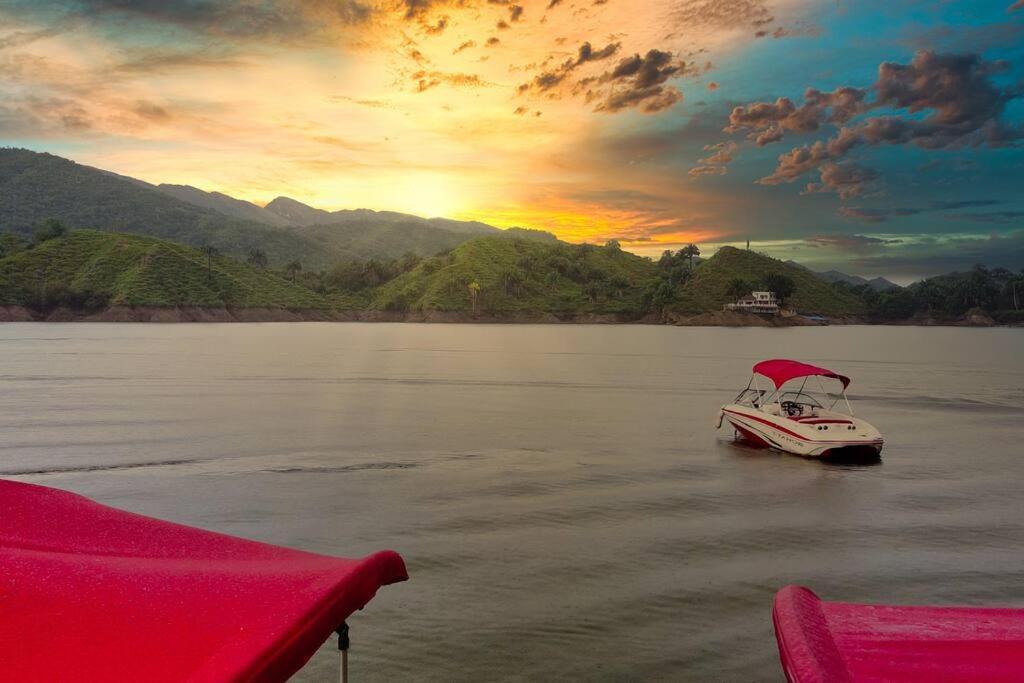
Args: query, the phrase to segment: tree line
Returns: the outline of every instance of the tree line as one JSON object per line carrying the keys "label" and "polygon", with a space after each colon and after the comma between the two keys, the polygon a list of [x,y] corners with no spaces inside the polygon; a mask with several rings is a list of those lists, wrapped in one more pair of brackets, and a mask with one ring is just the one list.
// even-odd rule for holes
{"label": "tree line", "polygon": [[994,316],[997,321],[1008,322],[1024,321],[1024,270],[1014,272],[1004,268],[988,268],[977,264],[970,271],[947,274],[925,279],[903,288],[878,291],[867,285],[852,286],[843,282],[834,283],[833,287],[853,293],[863,300],[871,316],[886,320],[904,320],[923,316],[943,319],[960,318],[972,309],[980,309]]}

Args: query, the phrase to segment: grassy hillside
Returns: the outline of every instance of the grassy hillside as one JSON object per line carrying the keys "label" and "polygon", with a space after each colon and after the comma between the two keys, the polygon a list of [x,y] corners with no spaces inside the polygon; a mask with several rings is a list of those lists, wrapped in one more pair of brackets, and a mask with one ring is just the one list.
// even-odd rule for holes
{"label": "grassy hillside", "polygon": [[[542,312],[557,313],[609,313],[635,315],[642,313],[642,293],[657,280],[657,268],[651,261],[622,251],[616,247],[598,247],[510,237],[494,236],[476,238],[457,247],[451,253],[426,260],[410,271],[381,286],[372,300],[371,307],[386,310],[411,311],[472,311],[475,297],[477,310],[482,313]],[[474,282],[480,287],[475,296],[471,287]]]}
{"label": "grassy hillside", "polygon": [[865,313],[864,303],[856,296],[836,289],[824,280],[805,268],[788,264],[754,252],[724,246],[714,256],[695,267],[692,275],[679,292],[678,301],[672,308],[682,313],[689,314],[720,310],[724,304],[736,300],[728,291],[733,280],[740,279],[756,284],[771,273],[781,273],[790,278],[795,286],[794,293],[785,304],[803,314],[840,315]]}
{"label": "grassy hillside", "polygon": [[78,310],[98,310],[115,305],[164,307],[187,306],[222,306],[244,308],[322,309],[329,306],[323,297],[270,271],[257,269],[223,256],[212,258],[208,272],[206,255],[194,248],[144,236],[81,230],[0,257],[0,303],[23,305],[40,311],[63,306]]}

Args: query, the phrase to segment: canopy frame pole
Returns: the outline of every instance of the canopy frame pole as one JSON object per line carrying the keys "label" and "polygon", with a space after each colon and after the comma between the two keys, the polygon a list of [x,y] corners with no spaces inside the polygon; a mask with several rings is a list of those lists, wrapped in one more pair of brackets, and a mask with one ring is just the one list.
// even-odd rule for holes
{"label": "canopy frame pole", "polygon": [[349,627],[345,621],[336,630],[338,637],[338,649],[340,653],[340,662],[339,679],[340,683],[348,683],[348,652],[350,644],[349,635]]}
{"label": "canopy frame pole", "polygon": [[827,392],[821,379],[821,375],[817,375],[816,378],[823,396],[828,400],[832,401],[829,407],[829,410],[833,410],[838,402],[838,398],[833,399],[831,395]]}

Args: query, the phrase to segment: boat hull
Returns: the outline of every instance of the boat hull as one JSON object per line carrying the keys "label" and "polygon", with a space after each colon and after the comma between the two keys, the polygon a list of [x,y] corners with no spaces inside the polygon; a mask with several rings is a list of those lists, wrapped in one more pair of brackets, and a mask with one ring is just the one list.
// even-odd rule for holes
{"label": "boat hull", "polygon": [[884,442],[877,430],[865,421],[847,416],[825,416],[801,420],[775,415],[750,407],[733,404],[722,407],[722,416],[734,429],[740,439],[755,446],[769,448],[806,457],[840,457],[848,455],[879,457]]}

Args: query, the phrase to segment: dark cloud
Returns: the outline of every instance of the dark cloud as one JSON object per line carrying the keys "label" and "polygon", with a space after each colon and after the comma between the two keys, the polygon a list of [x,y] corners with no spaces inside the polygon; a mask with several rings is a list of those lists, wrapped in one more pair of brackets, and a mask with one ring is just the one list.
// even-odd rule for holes
{"label": "dark cloud", "polygon": [[405,15],[406,19],[420,19],[437,5],[444,4],[435,0],[402,0],[402,4],[405,10]]}
{"label": "dark cloud", "polygon": [[654,113],[671,107],[682,99],[682,94],[676,87],[664,85],[670,78],[684,74],[686,67],[685,62],[677,61],[670,52],[653,49],[642,57],[638,54],[620,61],[613,70],[599,77],[597,83],[610,86],[607,91],[593,90],[587,91],[587,102],[596,102],[595,111],[615,112],[635,106],[645,113]]}
{"label": "dark cloud", "polygon": [[558,6],[558,5],[562,4],[563,0],[550,0],[550,1],[547,6],[547,9],[550,10]]}
{"label": "dark cloud", "polygon": [[467,40],[454,49],[452,55],[457,54],[467,49],[473,48],[478,44],[473,40]]}
{"label": "dark cloud", "polygon": [[821,166],[820,182],[807,184],[803,193],[835,192],[843,200],[860,197],[864,195],[878,175],[874,170],[860,166],[851,162],[827,163]]}
{"label": "dark cloud", "polygon": [[682,94],[677,88],[665,84],[669,79],[696,72],[671,53],[655,49],[650,50],[644,55],[637,54],[621,59],[614,68],[601,74],[578,79],[571,85],[571,90],[559,87],[568,83],[576,70],[586,64],[607,59],[618,53],[621,44],[617,42],[611,43],[600,49],[595,49],[589,41],[579,47],[576,56],[568,59],[556,67],[537,74],[532,81],[519,85],[520,94],[529,92],[546,93],[548,97],[558,97],[568,93],[574,96],[583,96],[586,102],[593,105],[594,111],[612,113],[635,107],[648,114],[667,109],[682,99]]}
{"label": "dark cloud", "polygon": [[525,9],[521,6],[516,4],[517,5],[510,5],[509,8],[510,16],[509,20],[514,23],[519,21],[521,19]]}
{"label": "dark cloud", "polygon": [[842,234],[813,235],[805,239],[807,245],[813,247],[826,247],[855,252],[873,251],[886,245],[901,244],[903,240],[882,238],[855,234],[850,235]]}
{"label": "dark cloud", "polygon": [[574,70],[588,63],[604,60],[616,54],[620,48],[620,43],[611,43],[598,50],[594,49],[590,42],[585,42],[578,48],[576,56],[565,61],[557,67],[551,70],[542,72],[534,77],[533,81],[518,86],[520,93],[532,90],[543,92],[550,90],[564,82]]}
{"label": "dark cloud", "polygon": [[1016,223],[1020,224],[1024,224],[1024,211],[1001,211],[997,212],[982,212],[964,213],[945,216],[946,220],[952,220],[975,223],[998,224]]}
{"label": "dark cloud", "polygon": [[863,272],[884,274],[902,279],[931,276],[940,273],[967,270],[980,263],[990,267],[1004,267],[1017,270],[1024,266],[1024,229],[1002,234],[972,235],[941,239],[904,240],[902,244],[855,258],[848,265],[852,264]]}
{"label": "dark cloud", "polygon": [[760,102],[735,107],[731,112],[726,132],[750,131],[749,136],[759,147],[782,139],[785,131],[804,133],[816,131],[824,123],[842,124],[868,109],[865,101],[866,90],[842,86],[831,92],[823,92],[811,87],[805,91],[803,104],[798,107],[789,98],[780,97],[774,103]]}
{"label": "dark cloud", "polygon": [[139,100],[131,107],[131,111],[141,118],[149,121],[162,123],[170,120],[172,116],[165,107],[149,101]]}
{"label": "dark cloud", "polygon": [[[1002,88],[994,84],[991,77],[1006,71],[1010,65],[1003,61],[986,61],[977,55],[939,55],[929,51],[920,51],[909,64],[885,63],[880,65],[876,82],[866,90],[846,86],[827,93],[812,89],[806,91],[803,104],[798,107],[787,98],[737,107],[731,113],[727,132],[749,131],[749,136],[759,147],[781,140],[786,131],[801,133],[814,132],[825,123],[845,124],[833,138],[796,148],[778,157],[777,169],[757,182],[768,185],[792,182],[804,174],[827,164],[835,164],[857,146],[912,144],[927,149],[941,149],[968,146],[1003,146],[1024,139],[1024,128],[1003,122],[1003,113],[1008,103],[1022,94],[1021,86]],[[856,117],[879,109],[906,113],[870,116],[858,122],[850,122]],[[828,182],[812,184],[815,189],[827,187]]]}
{"label": "dark cloud", "polygon": [[[905,217],[925,213],[954,211],[967,208],[973,208],[996,205],[1002,202],[998,200],[984,199],[976,200],[963,200],[934,202],[927,205],[912,207],[873,208],[853,207],[845,206],[840,208],[839,212],[841,216],[869,223],[881,223],[895,217]],[[946,217],[951,219],[966,214],[957,214]]]}
{"label": "dark cloud", "polygon": [[500,39],[496,37],[490,37],[485,44],[488,47],[495,47],[501,43]]}

